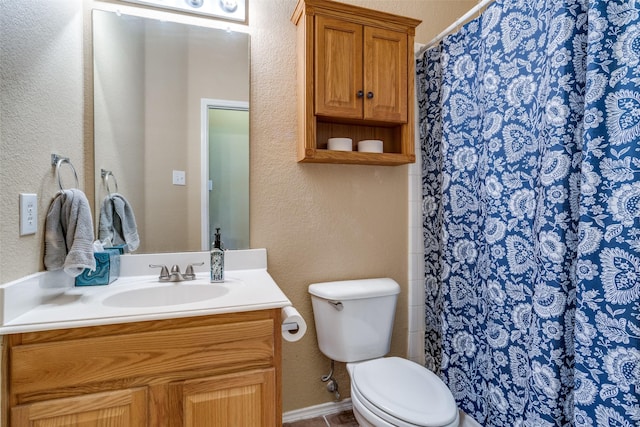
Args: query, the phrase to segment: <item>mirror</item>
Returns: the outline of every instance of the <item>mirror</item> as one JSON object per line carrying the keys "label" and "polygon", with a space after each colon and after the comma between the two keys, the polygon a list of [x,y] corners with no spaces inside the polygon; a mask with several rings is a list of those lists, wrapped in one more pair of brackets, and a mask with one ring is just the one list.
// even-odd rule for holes
{"label": "mirror", "polygon": [[220,227],[223,241],[227,249],[245,249],[249,247],[249,34],[93,10],[95,191],[96,223],[103,201],[116,191],[127,200],[133,209],[141,244],[136,253],[179,252],[209,249],[214,228]]}

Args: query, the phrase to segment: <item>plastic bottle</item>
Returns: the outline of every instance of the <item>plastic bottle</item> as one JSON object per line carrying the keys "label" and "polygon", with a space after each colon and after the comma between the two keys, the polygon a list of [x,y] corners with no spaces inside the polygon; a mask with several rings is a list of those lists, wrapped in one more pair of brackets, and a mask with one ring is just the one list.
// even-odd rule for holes
{"label": "plastic bottle", "polygon": [[215,283],[224,282],[224,252],[223,247],[220,236],[220,228],[216,228],[216,231],[210,254],[210,282]]}

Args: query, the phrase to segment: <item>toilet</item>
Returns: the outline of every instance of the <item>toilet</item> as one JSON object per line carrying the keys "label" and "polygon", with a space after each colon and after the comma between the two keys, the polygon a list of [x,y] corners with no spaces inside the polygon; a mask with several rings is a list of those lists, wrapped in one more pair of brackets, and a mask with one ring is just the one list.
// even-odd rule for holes
{"label": "toilet", "polygon": [[308,289],[311,297],[319,349],[330,359],[345,363],[351,380],[351,396],[354,414],[361,427],[458,427],[460,422],[456,403],[449,389],[436,374],[418,364],[398,357],[383,357],[389,352],[396,304],[400,288],[394,280],[387,278],[379,278],[310,284]]}

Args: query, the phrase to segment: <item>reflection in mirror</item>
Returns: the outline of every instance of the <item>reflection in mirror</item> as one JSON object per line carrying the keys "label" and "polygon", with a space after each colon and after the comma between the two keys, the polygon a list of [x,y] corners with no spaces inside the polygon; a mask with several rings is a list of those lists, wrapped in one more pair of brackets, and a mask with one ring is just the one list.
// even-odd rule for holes
{"label": "reflection in mirror", "polygon": [[221,228],[223,242],[228,250],[249,248],[248,178],[249,170],[248,102],[249,98],[249,38],[247,34],[93,10],[94,87],[94,136],[96,195],[96,218],[109,189],[113,192],[113,184],[100,176],[101,169],[111,171],[118,184],[119,193],[128,200],[134,210],[141,244],[137,253],[177,252],[209,249],[211,232],[216,226]]}
{"label": "reflection in mirror", "polygon": [[223,241],[226,248],[249,248],[249,160],[249,118],[248,103],[203,99],[202,104],[202,123],[207,125],[203,130],[207,142],[202,145],[202,170],[209,173],[203,175],[203,182],[208,181],[208,186],[203,188],[202,198],[203,210],[209,210],[208,218],[203,214],[202,235],[202,248],[208,248],[211,243],[210,237],[216,229],[227,230],[226,237]]}

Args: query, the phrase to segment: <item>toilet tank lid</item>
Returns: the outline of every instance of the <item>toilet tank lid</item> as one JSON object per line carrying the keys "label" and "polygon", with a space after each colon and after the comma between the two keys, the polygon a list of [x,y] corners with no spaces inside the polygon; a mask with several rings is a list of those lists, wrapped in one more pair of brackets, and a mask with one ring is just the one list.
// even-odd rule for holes
{"label": "toilet tank lid", "polygon": [[394,295],[400,293],[400,287],[397,282],[389,278],[375,278],[371,279],[365,279],[340,281],[317,283],[311,284],[308,289],[309,293],[318,297],[331,300],[344,300],[366,298]]}

